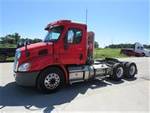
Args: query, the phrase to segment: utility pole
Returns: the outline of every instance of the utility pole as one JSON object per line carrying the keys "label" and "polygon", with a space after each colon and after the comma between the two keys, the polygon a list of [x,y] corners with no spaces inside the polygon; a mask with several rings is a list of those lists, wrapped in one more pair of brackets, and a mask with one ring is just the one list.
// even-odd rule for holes
{"label": "utility pole", "polygon": [[86,9],[86,16],[85,14],[86,18],[86,25],[87,25],[88,13],[87,7]]}

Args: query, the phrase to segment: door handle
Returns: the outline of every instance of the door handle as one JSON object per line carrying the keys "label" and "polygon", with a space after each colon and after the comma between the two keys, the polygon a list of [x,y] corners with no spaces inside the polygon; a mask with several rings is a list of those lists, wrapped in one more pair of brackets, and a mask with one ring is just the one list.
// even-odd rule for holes
{"label": "door handle", "polygon": [[81,52],[80,55],[79,59],[82,60],[83,58],[83,54]]}

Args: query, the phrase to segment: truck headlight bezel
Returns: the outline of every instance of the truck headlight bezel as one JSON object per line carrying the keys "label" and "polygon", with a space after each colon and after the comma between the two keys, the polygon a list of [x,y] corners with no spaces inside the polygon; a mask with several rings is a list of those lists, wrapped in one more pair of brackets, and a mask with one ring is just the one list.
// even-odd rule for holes
{"label": "truck headlight bezel", "polygon": [[26,72],[30,70],[31,65],[32,64],[27,62],[25,63],[24,63],[20,65],[19,64],[18,71],[21,72]]}

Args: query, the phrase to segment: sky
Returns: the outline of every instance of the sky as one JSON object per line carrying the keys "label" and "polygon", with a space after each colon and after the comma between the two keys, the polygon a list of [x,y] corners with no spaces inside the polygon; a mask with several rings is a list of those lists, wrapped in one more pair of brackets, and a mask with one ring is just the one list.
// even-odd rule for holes
{"label": "sky", "polygon": [[84,23],[86,22],[86,8],[87,10],[87,19],[88,31],[95,31],[95,40],[99,42],[99,47],[104,47],[110,44],[129,43],[141,42],[143,44],[150,44],[149,27],[149,10],[150,12],[149,5],[150,5],[149,0],[0,0],[0,37],[5,35],[14,33],[16,32],[20,34],[22,38],[39,38],[44,39],[47,32],[43,29],[47,24],[54,21],[61,20],[65,19],[70,20],[77,22]]}

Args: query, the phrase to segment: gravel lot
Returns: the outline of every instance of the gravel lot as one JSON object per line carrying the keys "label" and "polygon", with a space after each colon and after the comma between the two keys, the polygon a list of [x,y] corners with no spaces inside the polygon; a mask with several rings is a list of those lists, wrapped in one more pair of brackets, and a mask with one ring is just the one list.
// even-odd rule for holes
{"label": "gravel lot", "polygon": [[137,63],[138,70],[138,74],[137,74],[135,79],[131,80],[126,80],[124,79],[120,82],[115,82],[108,80],[96,80],[89,82],[84,83],[80,83],[72,85],[60,90],[60,91],[53,94],[41,94],[37,92],[34,88],[26,88],[20,87],[15,84],[12,69],[13,71],[13,63],[1,63],[0,66],[0,112],[5,113],[20,112],[18,113],[33,112],[31,113],[42,112],[46,113],[49,112],[55,113],[66,112],[87,112],[91,113],[96,112],[136,112],[134,113],[141,112],[146,113],[150,112],[150,58],[127,58],[122,60],[133,61]]}

